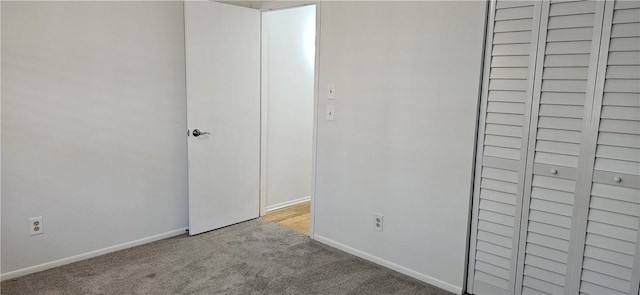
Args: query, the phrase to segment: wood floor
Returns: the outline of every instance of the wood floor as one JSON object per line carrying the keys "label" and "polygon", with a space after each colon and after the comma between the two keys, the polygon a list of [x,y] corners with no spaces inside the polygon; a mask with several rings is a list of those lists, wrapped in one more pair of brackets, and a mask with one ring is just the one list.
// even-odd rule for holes
{"label": "wood floor", "polygon": [[309,235],[310,229],[310,201],[302,203],[279,209],[268,212],[263,216],[264,219],[280,224],[290,229],[297,231],[306,235]]}

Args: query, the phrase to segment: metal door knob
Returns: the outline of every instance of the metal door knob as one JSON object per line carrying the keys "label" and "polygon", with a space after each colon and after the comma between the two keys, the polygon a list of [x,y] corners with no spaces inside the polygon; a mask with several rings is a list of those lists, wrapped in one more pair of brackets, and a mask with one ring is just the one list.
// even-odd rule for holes
{"label": "metal door knob", "polygon": [[551,169],[550,172],[550,173],[555,175],[556,174],[559,172],[555,169]]}
{"label": "metal door knob", "polygon": [[619,183],[623,180],[621,178],[616,176],[613,180],[618,183]]}
{"label": "metal door knob", "polygon": [[193,135],[193,136],[197,137],[201,135],[211,134],[208,132],[202,132],[198,129],[194,129],[192,133]]}

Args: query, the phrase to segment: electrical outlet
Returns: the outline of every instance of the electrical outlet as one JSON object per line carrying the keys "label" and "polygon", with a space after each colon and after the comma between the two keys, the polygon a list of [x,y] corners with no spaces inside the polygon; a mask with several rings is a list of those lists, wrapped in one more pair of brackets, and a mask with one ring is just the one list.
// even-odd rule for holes
{"label": "electrical outlet", "polygon": [[30,234],[32,236],[36,235],[43,234],[43,224],[42,220],[43,220],[42,216],[38,216],[40,217],[35,217],[29,218]]}
{"label": "electrical outlet", "polygon": [[383,230],[383,226],[384,218],[382,215],[378,214],[374,214],[374,230],[382,232]]}

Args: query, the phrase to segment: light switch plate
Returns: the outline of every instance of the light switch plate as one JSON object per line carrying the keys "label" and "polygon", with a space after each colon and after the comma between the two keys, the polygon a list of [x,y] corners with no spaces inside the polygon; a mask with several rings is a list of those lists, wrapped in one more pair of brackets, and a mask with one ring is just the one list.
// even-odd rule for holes
{"label": "light switch plate", "polygon": [[328,99],[333,100],[335,99],[335,84],[331,83],[329,84],[328,85]]}
{"label": "light switch plate", "polygon": [[332,121],[334,120],[335,114],[334,115],[335,110],[335,106],[333,105],[328,105],[327,108],[327,115],[326,113],[327,120]]}

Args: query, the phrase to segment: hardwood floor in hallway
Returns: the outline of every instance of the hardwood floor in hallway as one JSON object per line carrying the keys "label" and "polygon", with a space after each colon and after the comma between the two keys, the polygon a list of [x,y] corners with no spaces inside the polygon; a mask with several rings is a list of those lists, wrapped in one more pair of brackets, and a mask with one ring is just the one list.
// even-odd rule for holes
{"label": "hardwood floor in hallway", "polygon": [[286,207],[268,212],[263,216],[264,219],[280,224],[290,229],[297,231],[306,235],[309,235],[310,231],[310,201]]}

